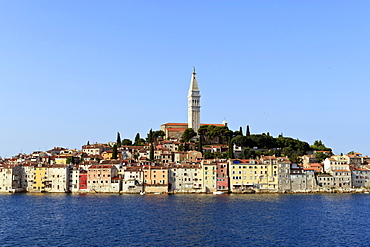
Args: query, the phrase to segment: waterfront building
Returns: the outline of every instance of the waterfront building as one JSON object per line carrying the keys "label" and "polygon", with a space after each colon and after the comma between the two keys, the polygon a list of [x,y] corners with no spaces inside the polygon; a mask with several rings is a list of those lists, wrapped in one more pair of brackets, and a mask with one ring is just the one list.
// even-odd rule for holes
{"label": "waterfront building", "polygon": [[290,190],[295,192],[310,191],[317,189],[317,185],[316,180],[315,173],[314,169],[310,168],[304,168],[303,165],[299,165],[294,163],[292,165],[291,163],[290,175],[290,179],[291,183]]}
{"label": "waterfront building", "polygon": [[291,178],[290,174],[291,162],[287,157],[279,157],[277,158],[278,170],[278,190],[281,191],[291,190],[291,186],[290,188],[291,182]]}
{"label": "waterfront building", "polygon": [[223,160],[215,160],[216,166],[216,190],[218,191],[229,192],[229,181],[228,168],[228,164],[226,159],[221,159]]}
{"label": "waterfront building", "polygon": [[15,165],[4,164],[0,165],[0,178],[1,176],[0,183],[0,192],[18,192],[22,191],[21,176],[21,168],[19,165]]}
{"label": "waterfront building", "polygon": [[87,182],[88,182],[87,186],[87,190],[90,192],[119,192],[120,188],[116,186],[112,186],[112,178],[113,178],[117,177],[118,173],[118,169],[114,165],[110,164],[93,164],[95,165],[91,165],[88,169],[87,176]]}
{"label": "waterfront building", "polygon": [[81,168],[79,171],[79,191],[84,192],[86,192],[88,190],[87,179],[87,170],[85,170]]}
{"label": "waterfront building", "polygon": [[45,186],[44,182],[45,180],[46,168],[41,164],[39,164],[34,167],[34,174],[33,187],[33,191],[36,192],[42,192],[45,190]]}
{"label": "waterfront building", "polygon": [[35,166],[37,166],[37,163],[32,163],[26,162],[28,163],[22,163],[21,166],[21,185],[24,191],[28,192],[32,192],[34,189],[34,182],[35,170]]}
{"label": "waterfront building", "polygon": [[229,160],[228,162],[230,185],[231,192],[242,192],[249,189],[256,189],[274,191],[284,191],[290,189],[290,160],[284,157],[265,156],[260,159],[243,159]]}
{"label": "waterfront building", "polygon": [[216,171],[217,167],[216,163],[211,160],[202,160],[201,163],[201,170],[202,188],[203,192],[207,193],[211,193],[216,191],[217,190],[216,187],[217,175]]}
{"label": "waterfront building", "polygon": [[142,166],[144,178],[145,192],[154,193],[163,193],[168,192],[168,167],[162,166],[143,165],[143,168]]}
{"label": "waterfront building", "polygon": [[[64,165],[60,164],[62,165],[46,165],[42,167],[44,172],[44,176],[43,180],[41,177],[41,180],[44,186],[42,191],[49,192],[69,192],[69,182],[70,178],[69,173],[69,167],[68,165]],[[38,173],[41,170],[37,170]]]}
{"label": "waterfront building", "polygon": [[332,175],[328,174],[318,174],[317,177],[317,182],[320,190],[321,188],[326,190],[335,188],[334,185],[334,179]]}
{"label": "waterfront building", "polygon": [[81,168],[77,165],[76,165],[70,169],[69,189],[70,192],[79,192],[80,184],[80,174]]}
{"label": "waterfront building", "polygon": [[121,191],[125,193],[139,193],[144,191],[143,178],[143,171],[142,166],[130,166],[125,168],[123,172],[122,189]]}
{"label": "waterfront building", "polygon": [[333,170],[329,173],[333,176],[334,181],[333,186],[337,188],[348,189],[350,189],[352,186],[352,177],[351,170],[348,165],[348,168],[346,169]]}
{"label": "waterfront building", "polygon": [[175,165],[169,169],[169,187],[170,191],[178,192],[183,193],[200,193],[202,190],[202,186],[201,169],[199,163],[191,163],[193,164],[185,163]]}
{"label": "waterfront building", "polygon": [[326,158],[324,162],[324,171],[332,175],[333,182],[332,186],[336,188],[343,188],[347,189],[352,187],[352,182],[351,167],[348,162],[348,157],[346,157],[339,155],[335,155],[328,158]]}
{"label": "waterfront building", "polygon": [[370,168],[367,166],[362,166],[361,168],[357,168],[353,169],[352,174],[352,183],[353,187],[357,188],[361,188],[361,187],[365,188],[369,188],[370,186]]}
{"label": "waterfront building", "polygon": [[229,167],[230,184],[230,188],[232,192],[242,192],[249,189],[255,188],[259,189],[260,188],[264,188],[267,186],[263,186],[265,181],[265,177],[268,173],[267,166],[263,164],[262,160],[248,159],[239,159],[235,160],[229,160],[228,169]]}

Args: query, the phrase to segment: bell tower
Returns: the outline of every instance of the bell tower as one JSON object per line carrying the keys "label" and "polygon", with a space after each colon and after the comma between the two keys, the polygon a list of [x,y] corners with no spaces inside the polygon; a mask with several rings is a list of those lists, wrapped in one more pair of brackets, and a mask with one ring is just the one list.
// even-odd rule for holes
{"label": "bell tower", "polygon": [[190,84],[190,88],[189,89],[187,99],[188,97],[188,128],[192,128],[197,134],[200,126],[200,96],[201,98],[200,92],[196,78],[196,75],[195,68],[193,68],[193,71]]}

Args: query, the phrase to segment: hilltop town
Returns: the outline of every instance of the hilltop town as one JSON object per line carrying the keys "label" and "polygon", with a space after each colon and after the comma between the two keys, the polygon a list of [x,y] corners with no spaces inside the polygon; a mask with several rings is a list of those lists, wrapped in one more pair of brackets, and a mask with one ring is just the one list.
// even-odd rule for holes
{"label": "hilltop town", "polygon": [[230,130],[226,121],[219,124],[200,124],[200,92],[194,68],[192,75],[188,95],[188,123],[180,123],[172,122],[161,125],[159,130],[150,130],[146,137],[142,139],[138,133],[133,141],[127,139],[121,140],[120,133],[117,133],[116,142],[87,144],[80,149],[72,149],[58,147],[45,151],[35,151],[30,154],[19,154],[9,158],[0,159],[0,192],[54,192],[93,193],[214,193],[297,192],[323,192],[334,191],[338,192],[367,191],[370,186],[370,157],[354,152],[346,154],[333,155],[332,150],[318,140],[311,145],[306,142],[284,136],[272,137],[269,133],[251,134],[249,126],[243,131],[242,127],[236,131]]}

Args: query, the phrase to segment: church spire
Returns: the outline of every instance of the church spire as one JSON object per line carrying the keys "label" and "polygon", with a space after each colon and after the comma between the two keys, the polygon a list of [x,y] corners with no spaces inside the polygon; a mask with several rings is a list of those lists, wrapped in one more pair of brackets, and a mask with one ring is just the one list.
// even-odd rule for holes
{"label": "church spire", "polygon": [[201,98],[200,92],[196,78],[196,74],[195,69],[193,66],[193,71],[191,79],[190,86],[188,93],[188,128],[192,128],[197,133],[200,126],[200,96]]}
{"label": "church spire", "polygon": [[195,67],[193,67],[193,71],[190,85],[189,91],[199,91],[198,82],[197,84],[196,76]]}

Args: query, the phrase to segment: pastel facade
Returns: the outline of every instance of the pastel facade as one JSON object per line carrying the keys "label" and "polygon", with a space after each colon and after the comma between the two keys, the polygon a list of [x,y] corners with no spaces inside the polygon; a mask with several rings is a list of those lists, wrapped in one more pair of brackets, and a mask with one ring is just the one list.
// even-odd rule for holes
{"label": "pastel facade", "polygon": [[36,192],[44,192],[45,190],[45,180],[46,168],[40,164],[38,164],[38,165],[34,167],[34,172],[33,187],[33,191]]}
{"label": "pastel facade", "polygon": [[21,167],[17,165],[1,165],[0,168],[0,192],[18,192],[22,191],[21,178]]}
{"label": "pastel facade", "polygon": [[88,181],[87,188],[88,192],[107,192],[105,193],[114,192],[119,192],[119,188],[116,188],[116,186],[112,186],[112,178],[113,178],[117,177],[118,173],[118,169],[113,165],[107,165],[95,164],[97,165],[92,165],[88,168],[87,177],[87,183]]}
{"label": "pastel facade", "polygon": [[168,192],[168,167],[162,166],[154,166],[144,165],[143,169],[145,192],[152,193],[163,193]]}
{"label": "pastel facade", "polygon": [[181,193],[198,193],[202,192],[202,179],[200,165],[194,164],[181,164],[177,165],[169,169],[169,180],[170,190],[174,192]]}
{"label": "pastel facade", "polygon": [[226,160],[222,161],[220,161],[216,160],[216,190],[218,191],[229,192],[229,181],[228,168],[228,164]]}
{"label": "pastel facade", "polygon": [[366,167],[361,167],[363,168],[357,168],[352,171],[352,183],[353,187],[358,188],[369,188],[370,186],[370,169]]}
{"label": "pastel facade", "polygon": [[44,186],[44,190],[42,191],[49,192],[63,192],[61,193],[69,192],[69,182],[70,178],[69,173],[69,166],[67,165],[49,165],[42,167],[45,169],[45,173],[43,181]]}
{"label": "pastel facade", "polygon": [[203,182],[202,185],[203,189],[202,187],[203,192],[207,193],[211,193],[217,191],[216,186],[217,179],[217,175],[216,171],[217,167],[216,163],[212,162],[212,160],[202,160],[201,165],[201,170],[202,178],[201,178]]}
{"label": "pastel facade", "polygon": [[334,186],[334,177],[329,174],[320,174],[316,177],[319,188],[320,189],[328,190],[336,188]]}
{"label": "pastel facade", "polygon": [[264,157],[260,160],[230,160],[229,165],[230,187],[233,192],[240,192],[247,189],[256,189],[278,191],[278,168],[277,161],[276,157],[268,156],[269,157]]}
{"label": "pastel facade", "polygon": [[28,192],[32,192],[34,189],[34,183],[35,171],[35,166],[37,166],[37,163],[23,163],[21,166],[21,184],[23,189]]}
{"label": "pastel facade", "polygon": [[73,193],[79,191],[79,176],[80,170],[78,166],[74,166],[70,171],[69,191]]}
{"label": "pastel facade", "polygon": [[125,193],[139,193],[144,191],[145,190],[143,182],[143,170],[141,166],[129,166],[131,167],[126,167],[126,169],[124,169],[123,176],[122,185],[122,189],[121,191]]}

